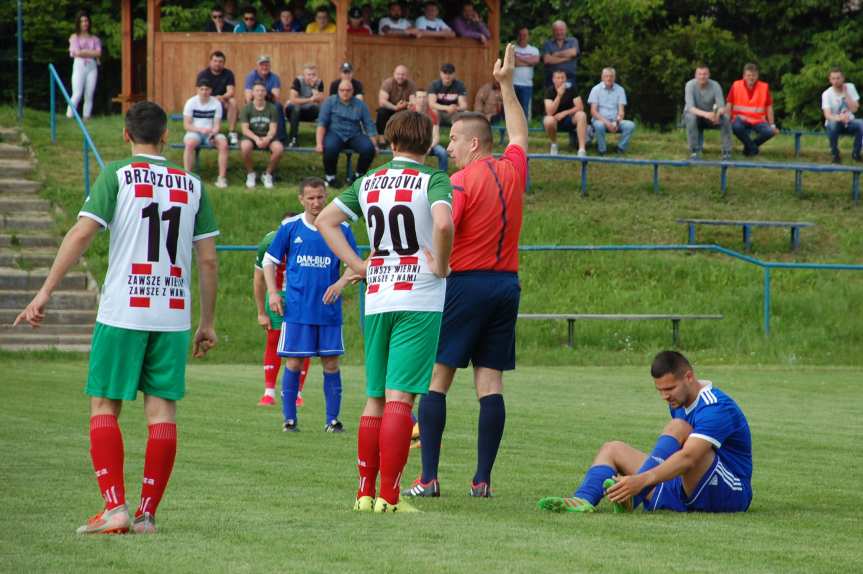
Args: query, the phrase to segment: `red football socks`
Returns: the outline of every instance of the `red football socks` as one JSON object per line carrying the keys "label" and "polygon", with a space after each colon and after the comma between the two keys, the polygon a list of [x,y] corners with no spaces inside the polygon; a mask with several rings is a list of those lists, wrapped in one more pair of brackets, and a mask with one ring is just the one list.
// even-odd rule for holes
{"label": "red football socks", "polygon": [[149,425],[149,435],[146,449],[143,482],[140,504],[136,512],[136,517],[146,513],[154,515],[166,488],[173,468],[177,446],[176,423],[158,423]]}
{"label": "red football socks", "polygon": [[267,332],[267,338],[263,362],[264,367],[265,389],[274,389],[276,385],[279,371],[281,363],[281,359],[277,352],[279,337],[280,339],[280,330],[269,329]]}
{"label": "red football socks", "polygon": [[411,416],[412,405],[398,401],[392,401],[386,403],[381,424],[380,437],[380,472],[381,476],[380,495],[384,500],[391,504],[398,504],[399,498],[400,482],[404,468],[408,458],[413,422]]}
{"label": "red football socks", "polygon": [[118,425],[117,418],[113,415],[97,415],[90,418],[90,454],[101,494],[105,501],[107,510],[125,504],[124,469],[124,449],[121,431]]}
{"label": "red football socks", "polygon": [[358,449],[357,466],[359,474],[359,483],[357,498],[364,496],[374,497],[376,492],[376,484],[379,467],[380,454],[379,449],[379,440],[381,428],[382,417],[361,416],[358,434]]}
{"label": "red football socks", "polygon": [[311,361],[310,357],[306,357],[303,362],[300,373],[299,384],[299,392],[302,392],[303,390],[307,375],[310,368]]}

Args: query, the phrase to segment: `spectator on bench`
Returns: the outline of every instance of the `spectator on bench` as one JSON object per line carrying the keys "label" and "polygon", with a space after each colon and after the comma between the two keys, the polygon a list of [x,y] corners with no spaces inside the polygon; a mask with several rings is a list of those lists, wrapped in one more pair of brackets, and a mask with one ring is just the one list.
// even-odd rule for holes
{"label": "spectator on bench", "polygon": [[196,83],[197,94],[186,101],[183,112],[183,122],[186,132],[183,139],[185,145],[183,158],[185,171],[194,172],[196,149],[206,142],[216,148],[218,152],[218,176],[215,183],[216,188],[227,188],[226,174],[228,157],[228,140],[220,131],[222,112],[221,103],[216,99],[211,97],[212,88],[208,80],[201,78]]}
{"label": "spectator on bench", "polygon": [[217,5],[211,10],[210,17],[204,28],[204,32],[217,33],[232,33],[234,30],[234,25],[226,21],[225,16],[225,12],[221,5]]}
{"label": "spectator on bench", "polygon": [[606,132],[622,134],[617,146],[617,153],[625,153],[630,139],[635,129],[635,123],[625,119],[625,109],[627,102],[625,91],[620,85],[615,82],[616,74],[614,68],[609,67],[602,69],[601,82],[592,88],[588,98],[591,111],[591,121],[597,141],[598,152],[603,156],[606,152]]}
{"label": "spectator on bench", "polygon": [[377,134],[383,134],[388,121],[393,114],[408,107],[410,97],[416,93],[416,86],[409,78],[409,72],[407,67],[399,64],[394,70],[392,77],[387,78],[383,81],[379,91],[379,106],[376,120]]}
{"label": "spectator on bench", "polygon": [[684,120],[686,128],[688,144],[691,155],[690,159],[700,159],[703,151],[703,129],[719,128],[721,135],[721,151],[723,160],[729,160],[731,156],[731,124],[727,114],[722,88],[718,83],[710,78],[709,68],[705,65],[699,65],[695,71],[695,77],[686,83],[685,88]]}
{"label": "spectator on bench", "polygon": [[[731,111],[731,124],[734,135],[743,143],[745,156],[754,156],[758,154],[760,146],[779,132],[774,122],[774,113],[771,94],[768,84],[759,80],[759,69],[754,63],[747,63],[744,67],[743,78],[734,82],[726,99]],[[759,136],[753,141],[750,137],[752,130]]]}
{"label": "spectator on bench", "polygon": [[442,125],[452,125],[452,116],[457,113],[468,110],[467,90],[463,82],[455,78],[455,66],[450,63],[444,63],[440,69],[440,78],[431,83],[428,92],[428,99],[429,107],[437,113]]}
{"label": "spectator on bench", "polygon": [[503,103],[500,85],[496,79],[480,87],[476,94],[474,106],[474,111],[484,115],[490,124],[494,125],[504,119],[503,108]]}
{"label": "spectator on bench", "polygon": [[336,33],[336,25],[331,19],[329,11],[326,7],[321,6],[316,9],[315,14],[314,21],[308,24],[306,28],[306,33]]}
{"label": "spectator on bench", "polygon": [[552,86],[552,75],[557,70],[564,70],[567,76],[567,83],[575,87],[576,80],[577,58],[580,53],[579,41],[574,37],[567,35],[567,26],[565,22],[558,20],[552,24],[552,38],[546,41],[543,46],[543,59],[545,71],[545,87]]}
{"label": "spectator on bench", "polygon": [[298,33],[304,31],[300,23],[295,17],[291,7],[285,6],[279,10],[279,17],[272,27],[272,32],[279,32]]}
{"label": "spectator on bench", "polygon": [[289,101],[285,111],[290,121],[290,130],[288,147],[296,147],[300,121],[312,121],[317,120],[321,104],[325,99],[323,82],[318,76],[317,66],[313,64],[305,64],[302,75],[295,78],[291,87]]}
{"label": "spectator on bench", "polygon": [[[390,2],[388,6],[388,16],[381,19],[378,24],[380,35],[404,36],[408,35],[408,30],[412,28],[412,21],[403,17],[403,9],[400,2]],[[379,131],[382,135],[383,130]]]}
{"label": "spectator on bench", "polygon": [[257,81],[252,88],[252,101],[245,105],[240,113],[241,130],[243,138],[240,143],[241,156],[246,170],[246,188],[254,188],[256,177],[252,155],[253,150],[270,150],[271,154],[269,163],[261,178],[264,188],[273,188],[273,176],[284,149],[283,144],[276,138],[278,126],[278,119],[279,111],[276,106],[267,100],[267,90],[265,84]]}
{"label": "spectator on bench", "polygon": [[226,58],[224,53],[217,50],[212,53],[207,68],[198,73],[196,82],[203,78],[207,79],[212,87],[212,96],[222,104],[222,118],[228,118],[228,137],[230,145],[238,145],[236,130],[238,108],[235,96],[235,77],[232,71],[225,67]]}
{"label": "spectator on bench", "polygon": [[[271,71],[271,58],[267,55],[262,55],[258,57],[256,67],[246,76],[244,84],[244,99],[245,103],[249,103],[252,99],[252,88],[255,82],[263,82],[267,89],[267,100],[271,102],[280,110],[282,109],[281,98],[281,85],[279,76]],[[279,113],[279,124],[277,134],[277,139],[284,142],[286,136],[285,131],[285,122],[284,113]]]}
{"label": "spectator on bench", "polygon": [[264,25],[257,21],[257,11],[255,7],[249,5],[243,8],[242,13],[242,21],[237,24],[233,31],[235,33],[264,33],[267,31]]}
{"label": "spectator on bench", "polygon": [[424,5],[423,11],[423,15],[417,19],[413,28],[409,29],[409,33],[417,38],[427,37],[440,38],[450,38],[455,37],[455,33],[439,16],[440,8],[435,0],[427,0]]}
{"label": "spectator on bench", "polygon": [[584,108],[584,104],[574,86],[567,88],[567,76],[565,70],[559,69],[553,73],[552,79],[553,83],[546,91],[544,102],[545,114],[543,125],[551,143],[549,154],[558,155],[557,131],[563,131],[571,134],[575,129],[578,139],[578,157],[586,156],[587,132],[587,118]]}
{"label": "spectator on bench", "polygon": [[863,144],[863,120],[855,119],[854,113],[859,110],[859,95],[854,84],[845,82],[844,74],[840,68],[833,68],[829,74],[830,87],[822,93],[821,105],[825,120],[825,126],[828,133],[832,158],[833,163],[840,164],[841,160],[838,147],[838,139],[841,134],[848,134],[853,136],[852,160],[861,161],[861,144]]}
{"label": "spectator on bench", "polygon": [[422,91],[417,91],[412,99],[412,103],[408,109],[419,113],[428,115],[432,122],[432,141],[429,149],[426,155],[434,155],[438,161],[438,168],[446,173],[448,167],[448,154],[445,148],[439,143],[440,139],[440,133],[439,114],[429,106],[428,95]]}
{"label": "spectator on bench", "polygon": [[378,34],[378,22],[375,20],[372,5],[367,3],[361,6],[362,17],[363,19],[363,24],[367,26],[371,29],[373,34]]}
{"label": "spectator on bench", "polygon": [[453,20],[453,28],[456,34],[460,37],[471,38],[479,41],[484,47],[492,36],[486,24],[481,19],[472,2],[465,2],[462,6],[461,14]]}
{"label": "spectator on bench", "polygon": [[342,187],[336,176],[339,153],[346,147],[356,151],[359,156],[354,178],[364,175],[368,170],[377,151],[376,147],[371,139],[376,133],[368,108],[364,102],[353,96],[353,88],[350,81],[343,80],[338,86],[338,95],[328,97],[321,107],[316,134],[316,151],[323,154],[325,181],[329,187]]}
{"label": "spectator on bench", "polygon": [[362,12],[358,7],[352,7],[348,13],[348,23],[347,34],[371,36],[373,33],[370,27],[364,23]]}
{"label": "spectator on bench", "polygon": [[338,95],[338,86],[342,80],[346,80],[351,82],[354,90],[354,95],[357,99],[364,100],[363,91],[363,85],[360,81],[353,78],[353,70],[352,65],[348,62],[344,62],[340,67],[340,77],[331,83],[329,89],[329,95]]}
{"label": "spectator on bench", "polygon": [[513,76],[514,89],[527,119],[531,120],[534,68],[540,62],[540,51],[534,46],[529,44],[529,30],[525,25],[517,30],[517,41],[515,45],[515,66]]}

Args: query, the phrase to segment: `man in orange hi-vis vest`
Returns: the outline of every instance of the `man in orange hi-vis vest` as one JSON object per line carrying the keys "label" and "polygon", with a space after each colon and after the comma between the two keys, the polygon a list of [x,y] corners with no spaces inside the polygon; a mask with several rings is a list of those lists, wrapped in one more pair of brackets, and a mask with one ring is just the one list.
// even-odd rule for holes
{"label": "man in orange hi-vis vest", "polygon": [[[745,156],[754,156],[758,154],[760,146],[779,132],[774,122],[774,116],[771,93],[768,84],[758,79],[759,75],[758,67],[752,63],[748,63],[744,66],[743,78],[733,83],[727,98],[727,102],[730,109],[733,134],[743,143]],[[754,131],[757,135],[756,139],[752,140],[750,134]]]}

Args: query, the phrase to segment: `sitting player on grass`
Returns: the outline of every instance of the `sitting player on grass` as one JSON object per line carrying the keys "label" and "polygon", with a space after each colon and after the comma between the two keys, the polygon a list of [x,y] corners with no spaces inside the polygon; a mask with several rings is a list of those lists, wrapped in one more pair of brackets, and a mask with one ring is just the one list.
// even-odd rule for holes
{"label": "sitting player on grass", "polygon": [[657,391],[668,404],[672,420],[665,427],[652,452],[648,455],[622,442],[607,442],[599,451],[573,497],[544,497],[538,503],[539,508],[556,512],[593,512],[604,494],[613,502],[615,512],[628,512],[642,503],[645,511],[668,510],[679,512],[742,512],[749,508],[752,497],[751,479],[752,471],[751,435],[746,417],[732,398],[706,381],[696,379],[691,365],[683,355],[674,351],[663,351],[655,357],[651,369]]}
{"label": "sitting player on grass", "polygon": [[[446,173],[425,165],[424,160],[432,140],[432,123],[426,114],[400,110],[386,124],[385,136],[392,146],[393,160],[364,175],[324,210],[319,219],[321,232],[335,253],[368,283],[365,301],[365,358],[367,401],[359,424],[357,461],[360,480],[354,509],[358,511],[393,512],[416,510],[400,499],[399,484],[408,458],[413,422],[410,414],[416,397],[428,391],[439,336],[454,229],[451,214],[452,186]],[[365,218],[373,252],[367,264],[353,252],[339,228],[349,218],[355,220],[361,216]],[[380,489],[376,501],[375,494],[378,470],[380,474]]]}
{"label": "sitting player on grass", "polygon": [[[325,432],[343,432],[343,426],[338,418],[341,404],[342,388],[338,357],[343,354],[341,292],[350,280],[351,273],[347,270],[339,279],[340,261],[324,241],[315,223],[326,202],[326,189],[323,179],[310,177],[300,182],[299,199],[304,208],[304,213],[290,219],[280,227],[264,257],[263,266],[271,310],[284,317],[278,347],[278,354],[287,358],[283,379],[282,402],[285,433],[298,431],[296,403],[303,360],[308,357],[320,356],[324,373],[324,392],[326,407]],[[285,285],[286,301],[283,302],[283,291],[276,286],[276,267],[286,257]],[[344,239],[356,253],[357,247],[350,227],[345,225],[340,228]]]}
{"label": "sitting player on grass", "polygon": [[[263,268],[263,260],[266,253],[276,235],[277,229],[266,234],[258,245],[256,262],[253,279],[253,290],[257,311],[257,320],[259,325],[264,328],[266,335],[265,351],[263,360],[264,366],[265,391],[257,406],[270,406],[275,404],[275,390],[276,382],[281,365],[281,359],[278,353],[278,344],[281,332],[282,316],[272,311],[267,304],[267,291]],[[298,393],[296,403],[297,407],[303,405],[302,391],[310,364],[310,358],[306,357],[303,362],[300,376]],[[281,290],[284,297],[284,282],[285,262],[284,258],[276,268],[276,278],[277,288]],[[297,214],[291,212],[287,212],[283,215],[281,223],[285,223]]]}

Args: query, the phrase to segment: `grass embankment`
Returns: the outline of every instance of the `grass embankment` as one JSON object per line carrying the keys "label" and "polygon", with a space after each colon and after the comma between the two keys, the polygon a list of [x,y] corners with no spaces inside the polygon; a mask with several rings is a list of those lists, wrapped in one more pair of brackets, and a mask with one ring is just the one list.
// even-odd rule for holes
{"label": "grass embankment", "polygon": [[[774,271],[772,336],[765,338],[762,331],[762,274],[756,267],[720,256],[682,253],[531,253],[521,256],[522,312],[691,313],[722,313],[724,321],[682,323],[682,347],[712,363],[862,364],[863,272]],[[753,255],[770,261],[860,262],[863,244],[860,208],[851,202],[849,174],[804,174],[804,197],[794,196],[794,173],[751,170],[730,171],[728,197],[720,196],[718,168],[662,170],[662,193],[653,194],[650,168],[602,165],[591,165],[588,197],[579,196],[580,171],[575,163],[532,161],[531,165],[532,193],[527,197],[521,244],[608,244],[685,242],[687,230],[675,220],[685,217],[809,220],[818,226],[803,230],[800,252],[788,253],[788,231],[756,229]],[[565,348],[565,323],[524,323],[519,325],[519,354],[522,364],[605,364],[640,363],[659,348],[670,344],[671,326],[663,322],[619,323],[596,322],[578,325],[576,350]],[[208,186],[220,223],[222,244],[254,244],[275,225],[284,209],[299,210],[295,184],[304,176],[322,174],[319,156],[285,154],[275,190],[246,190],[238,154],[231,155],[228,190]],[[59,117],[57,145],[50,145],[47,114],[28,110],[24,126],[39,159],[38,175],[45,183],[43,195],[59,205],[58,233],[71,226],[82,199],[81,136],[73,123]],[[222,345],[209,361],[258,361],[263,337],[255,323],[251,286],[253,254],[223,253],[221,263],[218,323]],[[630,157],[686,158],[687,154],[683,131],[664,133],[641,130],[634,135]],[[97,117],[88,124],[105,161],[128,155],[128,147],[121,142],[121,116]],[[345,293],[347,363],[362,362],[362,344],[358,326],[356,288]],[[704,228],[698,239],[743,250],[738,228]],[[760,160],[793,161],[793,137],[780,136],[765,145]],[[804,137],[801,161],[829,161],[826,138]],[[107,240],[101,237],[86,259],[98,279],[105,271]],[[203,152],[201,171],[207,184],[215,178],[215,153]],[[718,133],[707,133],[707,158],[718,157]],[[546,139],[535,134],[530,143],[532,152],[547,152]],[[13,109],[1,108],[0,125],[14,124]],[[311,145],[313,135],[304,123],[300,145]],[[181,140],[180,125],[172,122],[171,142]],[[170,149],[166,156],[181,163],[181,150]],[[354,227],[360,244],[366,241],[363,227]]]}

